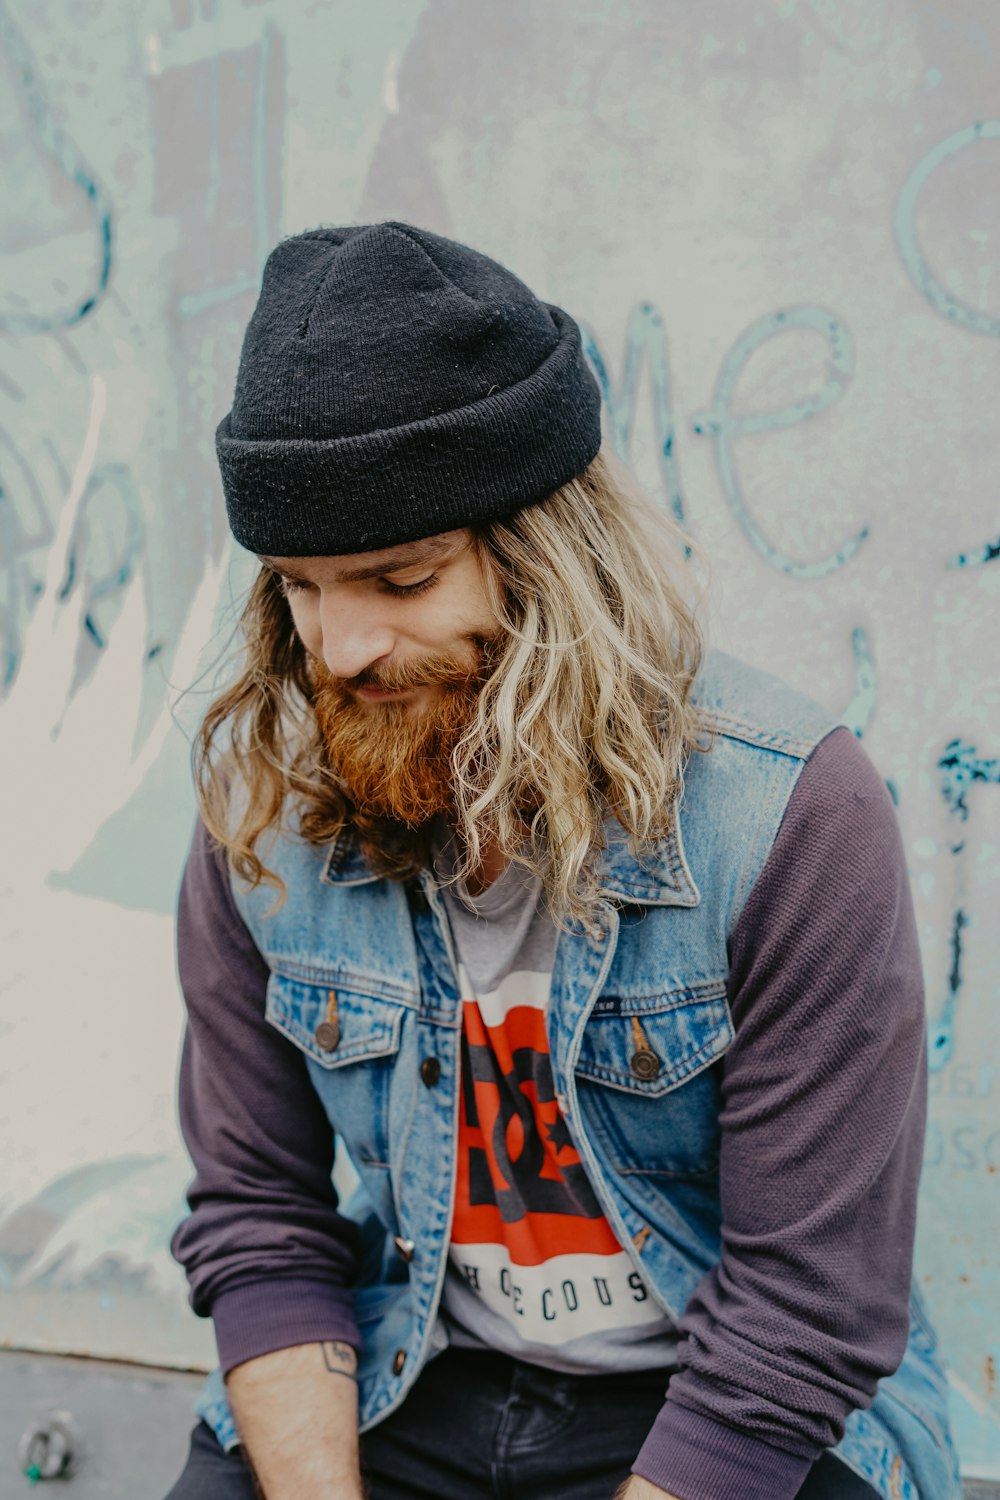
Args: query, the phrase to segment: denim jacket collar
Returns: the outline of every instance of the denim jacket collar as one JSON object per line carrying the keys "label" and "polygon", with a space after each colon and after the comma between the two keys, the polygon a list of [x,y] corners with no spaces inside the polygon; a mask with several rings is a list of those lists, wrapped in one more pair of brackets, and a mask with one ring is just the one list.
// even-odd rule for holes
{"label": "denim jacket collar", "polygon": [[368,865],[361,850],[359,842],[352,829],[348,827],[340,834],[331,847],[329,855],[321,866],[320,881],[325,884],[349,886],[358,886],[374,882],[380,878]]}
{"label": "denim jacket collar", "polygon": [[[608,898],[630,904],[696,906],[701,898],[685,858],[677,811],[666,835],[655,843],[638,859],[629,851],[627,836],[618,821],[610,817],[606,823],[606,848],[601,860],[602,885]],[[325,885],[360,886],[381,878],[371,870],[352,831],[346,829],[335,842],[321,868],[320,879]]]}

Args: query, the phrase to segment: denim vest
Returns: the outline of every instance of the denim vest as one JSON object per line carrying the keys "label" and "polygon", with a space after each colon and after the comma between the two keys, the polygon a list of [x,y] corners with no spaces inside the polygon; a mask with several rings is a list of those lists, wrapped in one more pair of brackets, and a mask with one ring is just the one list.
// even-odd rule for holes
{"label": "denim vest", "polygon": [[[727,1001],[727,940],[772,846],[794,785],[811,750],[835,724],[828,713],[781,682],[720,653],[708,653],[695,693],[715,740],[710,752],[693,755],[686,767],[682,808],[669,835],[641,864],[630,855],[619,826],[612,822],[601,874],[605,900],[597,933],[576,926],[558,938],[547,1029],[557,1100],[605,1215],[653,1297],[675,1321],[720,1252],[718,1069],[712,1069],[735,1035]],[[268,917],[274,890],[232,883],[236,904],[270,969],[266,1019],[305,1053],[310,1080],[360,1177],[360,1190],[344,1210],[360,1222],[367,1255],[355,1305],[362,1337],[358,1382],[363,1430],[398,1408],[442,1338],[437,1313],[446,1267],[454,1189],[461,1016],[454,955],[439,892],[427,871],[414,889],[373,877],[349,840],[323,850],[284,834],[261,856],[287,883],[288,900]],[[949,1500],[960,1495],[957,1462],[948,1432],[946,1384],[924,1309],[914,1292],[909,1341],[899,1371],[880,1382],[872,1407],[851,1414],[837,1453],[888,1500]],[[213,1374],[197,1408],[227,1448],[237,1439],[219,1372]],[[654,1078],[637,1078],[631,1067],[633,1015],[663,1065]],[[332,987],[338,996],[339,1045],[325,1052],[314,1039]],[[650,1099],[658,1101],[653,1131]]]}

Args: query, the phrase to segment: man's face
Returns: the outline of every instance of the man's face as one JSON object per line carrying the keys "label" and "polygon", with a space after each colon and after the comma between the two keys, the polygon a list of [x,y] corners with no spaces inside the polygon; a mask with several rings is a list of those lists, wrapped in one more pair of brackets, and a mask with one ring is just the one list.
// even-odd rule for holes
{"label": "man's face", "polygon": [[470,673],[480,664],[477,643],[496,635],[497,622],[489,603],[470,532],[452,531],[376,552],[326,557],[260,557],[281,576],[295,627],[307,651],[337,679],[359,708],[374,710],[393,702],[415,713],[430,706],[445,690],[434,678],[436,665],[443,660],[465,661]]}
{"label": "man's face", "polygon": [[333,767],[346,784],[359,810],[415,827],[451,807],[451,753],[469,722],[488,663],[489,644],[497,637],[498,623],[489,601],[471,534],[455,531],[377,552],[327,557],[261,557],[281,577],[295,628],[311,658],[315,715]]}

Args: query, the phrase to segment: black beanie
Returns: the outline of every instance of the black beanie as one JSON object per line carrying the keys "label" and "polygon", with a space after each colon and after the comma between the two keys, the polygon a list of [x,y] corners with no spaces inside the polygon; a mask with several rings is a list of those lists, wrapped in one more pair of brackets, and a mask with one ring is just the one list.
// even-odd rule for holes
{"label": "black beanie", "polygon": [[280,242],[266,261],[259,300],[245,334],[232,410],[218,425],[216,443],[230,525],[237,540],[250,551],[287,556],[333,555],[375,550],[448,530],[504,518],[546,496],[587,467],[600,445],[600,393],[583,356],[578,326],[562,309],[541,301],[507,268],[465,245],[401,222],[313,230]]}

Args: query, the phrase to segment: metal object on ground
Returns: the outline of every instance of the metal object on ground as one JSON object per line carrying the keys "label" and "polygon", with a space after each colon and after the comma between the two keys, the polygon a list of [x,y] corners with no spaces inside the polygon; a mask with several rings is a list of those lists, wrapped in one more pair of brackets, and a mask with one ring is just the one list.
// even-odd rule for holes
{"label": "metal object on ground", "polygon": [[21,1472],[33,1484],[43,1480],[67,1478],[72,1474],[80,1455],[82,1444],[81,1434],[72,1415],[64,1410],[46,1412],[30,1425],[21,1438],[18,1447],[18,1461]]}

